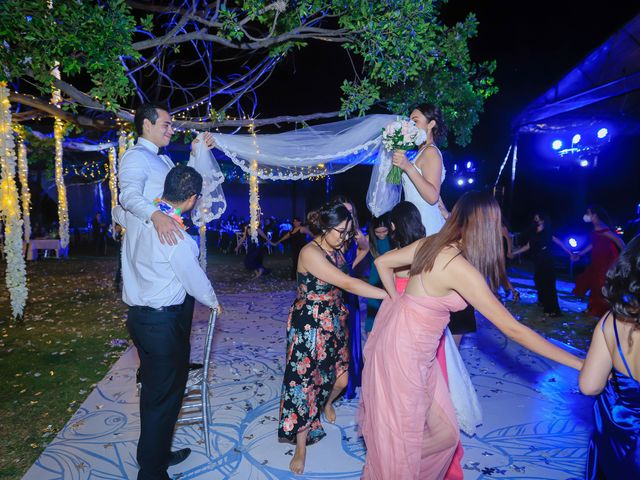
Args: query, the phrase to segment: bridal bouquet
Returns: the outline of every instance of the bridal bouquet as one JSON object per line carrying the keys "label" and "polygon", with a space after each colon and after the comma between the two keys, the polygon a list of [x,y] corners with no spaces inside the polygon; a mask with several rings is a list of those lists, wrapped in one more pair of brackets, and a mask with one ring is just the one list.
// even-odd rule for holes
{"label": "bridal bouquet", "polygon": [[[383,145],[390,153],[394,150],[413,150],[426,141],[426,132],[416,126],[415,122],[411,120],[404,120],[400,121],[396,121],[388,125],[383,129],[382,138]],[[386,181],[391,184],[398,185],[401,183],[402,170],[398,167],[394,165],[387,176]]]}

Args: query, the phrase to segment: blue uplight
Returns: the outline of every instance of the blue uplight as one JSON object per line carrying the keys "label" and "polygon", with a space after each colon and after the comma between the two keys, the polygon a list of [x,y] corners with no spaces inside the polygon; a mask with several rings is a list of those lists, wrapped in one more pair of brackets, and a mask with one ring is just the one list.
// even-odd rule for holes
{"label": "blue uplight", "polygon": [[589,165],[589,161],[585,159],[581,159],[583,160],[580,160],[579,165],[582,167],[588,167]]}
{"label": "blue uplight", "polygon": [[464,184],[464,179],[458,179],[456,183],[457,183],[458,186],[463,186]]}
{"label": "blue uplight", "polygon": [[608,129],[606,128],[602,128],[598,130],[597,135],[598,138],[601,139],[605,138],[608,134]]}
{"label": "blue uplight", "polygon": [[558,150],[562,147],[563,143],[562,141],[558,139],[559,140],[554,140],[552,143],[552,147],[554,150]]}
{"label": "blue uplight", "polygon": [[580,142],[581,138],[581,135],[579,134],[575,134],[572,139],[572,144],[576,144]]}
{"label": "blue uplight", "polygon": [[472,178],[468,178],[467,182],[469,183],[467,184],[472,184],[474,183],[474,179]]}
{"label": "blue uplight", "polygon": [[473,167],[473,163],[470,161],[469,160],[466,164],[466,168],[469,169],[471,169]]}
{"label": "blue uplight", "polygon": [[572,248],[576,248],[577,246],[577,242],[575,238],[569,238],[568,242],[569,244]]}

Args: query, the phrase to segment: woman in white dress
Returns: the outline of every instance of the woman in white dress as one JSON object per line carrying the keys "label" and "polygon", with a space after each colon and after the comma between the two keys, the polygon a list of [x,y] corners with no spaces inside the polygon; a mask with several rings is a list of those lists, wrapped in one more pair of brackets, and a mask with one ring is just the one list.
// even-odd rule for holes
{"label": "woman in white dress", "polygon": [[[436,145],[446,137],[447,131],[440,108],[435,105],[426,103],[418,106],[410,113],[410,119],[414,121],[417,127],[426,131],[426,141],[420,148],[413,162],[409,161],[404,151],[396,150],[393,154],[392,163],[403,170],[402,180],[404,199],[416,206],[419,211],[427,236],[438,233],[446,222],[443,214],[446,210],[440,196],[441,185],[445,177],[445,171],[442,154]],[[443,349],[447,367],[450,390],[460,425],[466,425],[465,432],[473,435],[476,424],[481,422],[481,414],[478,401],[469,376],[453,341],[446,342],[446,332],[438,349]],[[473,308],[469,306],[462,311],[452,313],[449,328],[458,345],[462,334],[475,331],[475,316]],[[461,463],[463,452],[460,442],[445,478],[451,480],[464,478]]]}
{"label": "woman in white dress", "polygon": [[417,107],[411,112],[410,119],[414,121],[417,127],[423,129],[427,135],[426,142],[421,146],[413,162],[409,161],[404,151],[396,150],[393,155],[392,163],[403,170],[402,181],[405,200],[414,204],[420,212],[427,236],[437,233],[444,226],[445,220],[438,206],[440,199],[440,188],[445,176],[442,155],[436,144],[446,137],[447,129],[444,123],[440,109],[432,104],[424,104]]}

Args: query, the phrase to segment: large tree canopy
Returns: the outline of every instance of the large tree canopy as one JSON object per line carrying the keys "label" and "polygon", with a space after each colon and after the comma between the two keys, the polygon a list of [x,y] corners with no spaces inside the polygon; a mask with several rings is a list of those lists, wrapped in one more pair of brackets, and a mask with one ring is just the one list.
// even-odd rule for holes
{"label": "large tree canopy", "polygon": [[[448,27],[438,17],[441,0],[282,0],[208,1],[201,0],[163,1],[107,0],[92,2],[77,0],[54,0],[51,7],[43,0],[5,0],[0,3],[0,65],[0,80],[7,79],[18,89],[11,99],[31,109],[22,109],[15,119],[24,120],[45,114],[62,116],[76,123],[102,129],[113,128],[115,118],[131,120],[130,109],[144,100],[163,101],[184,128],[210,129],[215,127],[244,125],[248,121],[229,117],[254,116],[260,88],[286,56],[311,44],[327,42],[341,45],[355,57],[353,72],[345,72],[340,112],[312,112],[302,117],[281,117],[256,121],[254,125],[363,114],[375,106],[398,112],[419,100],[440,104],[459,144],[467,144],[486,99],[497,91],[491,76],[495,66],[492,62],[474,63],[470,58],[468,41],[477,34],[477,21],[471,13],[465,21]],[[62,90],[66,111],[61,112],[47,101],[53,87]],[[63,79],[55,79],[50,71],[58,63]]]}

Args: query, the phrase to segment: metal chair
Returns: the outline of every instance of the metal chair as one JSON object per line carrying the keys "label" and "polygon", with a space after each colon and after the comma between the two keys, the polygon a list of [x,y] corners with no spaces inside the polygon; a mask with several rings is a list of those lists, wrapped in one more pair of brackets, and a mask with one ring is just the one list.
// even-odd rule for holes
{"label": "metal chair", "polygon": [[210,421],[211,423],[209,408],[209,385],[208,383],[210,359],[217,315],[216,310],[212,310],[208,323],[207,334],[204,349],[203,366],[202,368],[190,371],[182,407],[180,412],[185,415],[178,419],[178,424],[185,424],[202,423],[203,427],[205,448],[207,457],[212,459],[209,429]]}

